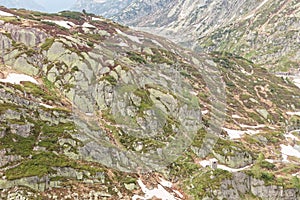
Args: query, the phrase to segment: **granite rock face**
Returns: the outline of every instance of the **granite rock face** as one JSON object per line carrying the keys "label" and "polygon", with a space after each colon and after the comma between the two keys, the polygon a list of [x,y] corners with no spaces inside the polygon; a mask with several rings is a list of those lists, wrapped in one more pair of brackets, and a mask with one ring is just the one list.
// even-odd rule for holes
{"label": "granite rock face", "polygon": [[266,186],[264,181],[256,179],[244,173],[234,173],[232,180],[223,181],[220,187],[220,191],[217,192],[218,199],[227,198],[225,199],[236,200],[241,199],[240,194],[252,194],[257,197],[263,199],[274,199],[278,200],[282,199],[286,200],[295,199],[299,199],[299,190],[293,189],[285,189],[281,186],[276,186],[272,185]]}

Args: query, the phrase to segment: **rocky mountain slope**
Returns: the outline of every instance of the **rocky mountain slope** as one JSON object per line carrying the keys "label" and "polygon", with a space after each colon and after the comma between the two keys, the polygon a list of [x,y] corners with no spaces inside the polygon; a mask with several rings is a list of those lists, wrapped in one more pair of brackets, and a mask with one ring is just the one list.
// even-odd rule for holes
{"label": "rocky mountain slope", "polygon": [[[299,32],[299,13],[300,5],[297,0],[272,1],[270,0],[253,0],[249,1],[239,0],[215,0],[209,1],[199,0],[195,1],[183,0],[170,1],[166,0],[148,1],[141,1],[137,0],[132,2],[125,8],[118,11],[112,18],[114,20],[124,24],[136,27],[137,29],[146,31],[166,37],[183,46],[201,51],[225,51],[240,55],[274,71],[287,71],[292,68],[297,68],[299,65],[299,45],[300,41]],[[93,12],[102,13],[98,9]]]}
{"label": "rocky mountain slope", "polygon": [[199,45],[205,49],[233,52],[252,60],[256,63],[277,71],[287,71],[292,68],[299,68],[300,62],[300,50],[299,46],[300,42],[300,5],[299,1],[293,0],[287,0],[285,1],[263,1],[264,4],[250,12],[245,16],[240,18],[233,23],[219,28],[207,36],[199,39]]}
{"label": "rocky mountain slope", "polygon": [[[124,8],[120,8],[111,16],[107,16],[105,17],[110,17],[114,20],[124,24],[145,29],[149,28],[151,31],[161,35],[166,36],[176,42],[181,43],[185,43],[195,41],[195,39],[205,35],[220,26],[231,22],[240,16],[249,12],[259,5],[262,2],[258,0],[245,1],[237,0],[222,1],[224,0],[198,0],[194,1],[186,0],[177,0],[173,1],[167,0],[155,0],[147,1],[135,0],[129,2]],[[105,16],[105,12],[99,8],[96,8],[97,2],[89,1],[84,1],[85,3],[78,1],[76,8],[81,9],[90,7],[96,7],[93,10],[89,9],[88,10],[94,13],[103,15]],[[104,2],[109,6],[113,7],[111,3]]]}
{"label": "rocky mountain slope", "polygon": [[81,11],[84,9],[85,10],[88,12],[98,14],[106,17],[110,17],[120,12],[130,4],[133,0],[77,0],[75,4],[72,6],[74,10]]}
{"label": "rocky mountain slope", "polygon": [[0,199],[7,199],[151,199],[287,199],[300,199],[299,163],[300,159],[300,133],[293,130],[299,127],[299,89],[287,79],[279,78],[245,58],[229,53],[214,52],[197,54],[181,48],[169,41],[157,36],[133,30],[98,16],[66,11],[56,14],[50,14],[20,10],[11,10],[1,7],[0,18],[0,68]]}
{"label": "rocky mountain slope", "polygon": [[[216,0],[209,1],[199,0],[194,1],[188,0],[164,1],[150,1],[146,3],[141,3],[141,1],[137,1],[133,3],[117,15],[113,19],[122,23],[142,28],[147,28],[149,27],[156,32],[156,33],[167,37],[178,43],[185,43],[194,42],[196,38],[206,35],[217,27],[232,22],[240,16],[255,8],[261,1],[255,0],[247,1],[241,0],[228,0],[230,1]],[[137,17],[133,14],[139,10],[139,14]],[[157,7],[158,4],[162,4],[164,6]]]}

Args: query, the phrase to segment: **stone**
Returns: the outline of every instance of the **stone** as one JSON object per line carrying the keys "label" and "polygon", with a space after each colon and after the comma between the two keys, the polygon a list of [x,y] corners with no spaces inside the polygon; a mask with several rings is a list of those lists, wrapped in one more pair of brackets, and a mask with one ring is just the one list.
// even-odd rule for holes
{"label": "stone", "polygon": [[20,57],[16,59],[13,65],[13,68],[18,71],[31,76],[36,76],[38,74],[39,70],[39,69],[35,67],[31,64],[30,65],[24,57]]}
{"label": "stone", "polygon": [[30,136],[31,134],[31,126],[33,125],[28,124],[22,125],[16,124],[12,124],[10,125],[11,133],[16,134],[18,135],[26,138]]}
{"label": "stone", "polygon": [[268,119],[269,114],[267,110],[265,109],[257,109],[257,112],[266,119]]}
{"label": "stone", "polygon": [[133,183],[129,183],[129,184],[124,183],[126,189],[130,191],[133,191],[136,187],[137,186]]}

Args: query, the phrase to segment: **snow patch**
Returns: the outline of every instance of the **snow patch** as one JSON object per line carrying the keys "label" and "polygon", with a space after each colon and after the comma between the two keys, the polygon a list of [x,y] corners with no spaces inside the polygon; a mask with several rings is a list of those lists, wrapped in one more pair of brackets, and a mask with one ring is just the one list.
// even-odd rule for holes
{"label": "snow patch", "polygon": [[298,176],[296,177],[300,176],[300,172],[298,172],[291,175],[294,176]]}
{"label": "snow patch", "polygon": [[160,184],[165,187],[171,188],[173,184],[172,183],[161,178],[159,178],[160,180]]}
{"label": "snow patch", "polygon": [[46,108],[53,109],[55,107],[42,103],[40,103],[40,105]]}
{"label": "snow patch", "polygon": [[252,18],[254,15],[254,13],[253,13],[249,15],[244,18],[244,20]]}
{"label": "snow patch", "polygon": [[10,14],[12,13],[5,12],[0,10],[0,16],[11,17],[16,15]]}
{"label": "snow patch", "polygon": [[286,112],[287,115],[296,115],[300,116],[300,112]]}
{"label": "snow patch", "polygon": [[266,159],[264,160],[270,163],[275,163],[275,160],[271,159]]}
{"label": "snow patch", "polygon": [[90,24],[86,22],[85,21],[83,25],[82,26],[82,27],[87,28],[97,28],[95,26]]}
{"label": "snow patch", "polygon": [[239,139],[245,134],[251,134],[249,135],[257,134],[261,131],[257,130],[249,130],[243,131],[239,130],[235,130],[224,128],[222,129],[227,132],[229,136],[230,139]]}
{"label": "snow patch", "polygon": [[161,47],[163,47],[162,44],[161,45],[158,41],[154,40],[151,40],[153,43]]}
{"label": "snow patch", "polygon": [[209,113],[209,110],[205,110],[200,112],[202,113],[200,114],[205,115]]}
{"label": "snow patch", "polygon": [[54,23],[62,27],[69,29],[75,26],[75,24],[73,22],[69,21],[63,21],[49,20],[44,20],[42,21],[50,22]]}
{"label": "snow patch", "polygon": [[165,189],[162,185],[158,184],[157,186],[158,187],[151,190],[149,190],[143,182],[139,178],[138,183],[142,190],[145,194],[145,196],[143,197],[138,195],[134,195],[132,198],[132,200],[146,200],[153,199],[155,197],[162,200],[176,200],[179,198],[176,198],[166,190]]}
{"label": "snow patch", "polygon": [[289,133],[284,135],[287,140],[287,138],[291,138],[291,139],[296,141],[300,141],[299,138],[292,134],[292,132]]}
{"label": "snow patch", "polygon": [[297,78],[293,78],[293,81],[295,85],[299,88],[300,88],[300,78],[298,76]]}
{"label": "snow patch", "polygon": [[210,166],[211,162],[210,160],[201,160],[203,161],[199,161],[199,163],[201,166],[205,168],[205,167]]}
{"label": "snow patch", "polygon": [[125,33],[118,29],[116,29],[117,33],[124,36],[128,38],[134,42],[141,44],[143,43],[139,40],[142,39],[136,36],[129,35]]}
{"label": "snow patch", "polygon": [[118,45],[122,47],[129,47],[129,45],[124,42],[120,42]]}
{"label": "snow patch", "polygon": [[[245,170],[251,167],[253,165],[249,165],[242,168],[231,168],[224,165],[218,164],[216,165],[218,169],[220,169],[231,172],[237,172]],[[203,160],[198,163],[203,167],[211,166],[213,162],[217,162],[218,160],[214,158],[213,159],[207,160]]]}
{"label": "snow patch", "polygon": [[253,126],[241,124],[239,124],[240,127],[245,128],[256,129],[260,128],[264,128],[267,126],[265,125],[261,125]]}
{"label": "snow patch", "polygon": [[218,165],[217,168],[220,169],[230,172],[237,172],[245,170],[251,167],[253,165],[249,165],[242,168],[231,168],[224,165]]}
{"label": "snow patch", "polygon": [[102,19],[97,17],[92,17],[92,21],[102,21]]}
{"label": "snow patch", "polygon": [[[281,151],[283,159],[283,162],[289,162],[287,158],[289,157],[287,156],[293,156],[299,158],[300,158],[300,146],[293,147],[294,146],[288,145],[289,146],[282,144],[279,146],[281,147]],[[297,147],[297,149],[295,148]]]}
{"label": "snow patch", "polygon": [[238,115],[232,115],[232,118],[239,119],[240,119],[243,118]]}
{"label": "snow patch", "polygon": [[264,0],[255,10],[257,10],[261,8],[264,4],[268,2],[268,0]]}
{"label": "snow patch", "polygon": [[23,74],[10,73],[5,79],[0,79],[0,82],[7,83],[16,84],[20,84],[22,82],[31,82],[35,84],[40,84],[37,81],[37,80],[30,76]]}

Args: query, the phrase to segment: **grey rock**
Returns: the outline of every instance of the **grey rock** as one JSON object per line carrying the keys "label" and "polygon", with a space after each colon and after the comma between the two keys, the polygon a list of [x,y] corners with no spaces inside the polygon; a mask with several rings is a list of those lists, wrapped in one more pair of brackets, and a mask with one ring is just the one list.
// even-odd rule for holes
{"label": "grey rock", "polygon": [[33,126],[29,124],[23,125],[15,124],[11,124],[10,127],[12,133],[26,138],[30,136],[31,132],[31,127]]}

